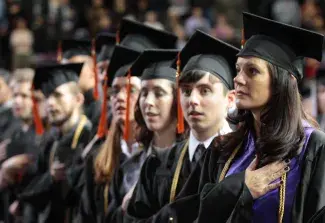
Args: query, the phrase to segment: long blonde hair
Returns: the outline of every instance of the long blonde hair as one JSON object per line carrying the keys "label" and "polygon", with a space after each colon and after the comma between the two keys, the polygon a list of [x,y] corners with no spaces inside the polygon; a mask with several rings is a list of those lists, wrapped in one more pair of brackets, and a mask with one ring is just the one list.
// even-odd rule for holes
{"label": "long blonde hair", "polygon": [[110,130],[105,142],[101,147],[99,152],[95,159],[94,165],[95,177],[95,182],[99,184],[99,183],[103,183],[110,182],[113,176],[115,169],[118,167],[120,158],[121,150],[121,148],[120,139],[122,135],[122,131],[118,123],[113,119]]}

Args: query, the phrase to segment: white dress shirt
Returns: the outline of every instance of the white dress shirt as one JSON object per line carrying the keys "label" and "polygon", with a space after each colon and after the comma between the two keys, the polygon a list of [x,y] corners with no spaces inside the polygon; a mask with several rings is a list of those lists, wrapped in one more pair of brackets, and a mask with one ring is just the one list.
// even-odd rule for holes
{"label": "white dress shirt", "polygon": [[138,142],[132,144],[131,147],[131,152],[130,152],[127,144],[125,140],[123,139],[120,140],[121,148],[122,152],[128,157],[126,158],[129,158],[137,152],[139,151],[140,147],[139,143],[136,143]]}
{"label": "white dress shirt", "polygon": [[204,141],[203,142],[196,139],[191,130],[191,132],[190,132],[188,153],[189,155],[189,160],[192,161],[193,159],[194,154],[196,149],[199,144],[203,144],[207,149],[209,147],[212,141],[216,136],[228,134],[228,133],[232,132],[231,128],[230,128],[228,123],[224,125],[224,126],[221,130],[211,137]]}

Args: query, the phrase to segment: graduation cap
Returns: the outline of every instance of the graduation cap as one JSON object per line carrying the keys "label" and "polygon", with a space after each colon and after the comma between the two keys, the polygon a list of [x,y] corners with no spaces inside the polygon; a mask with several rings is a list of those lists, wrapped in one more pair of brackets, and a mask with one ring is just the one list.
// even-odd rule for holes
{"label": "graduation cap", "polygon": [[129,48],[117,45],[114,49],[111,59],[110,64],[107,71],[108,79],[108,85],[110,86],[112,82],[115,77],[122,77],[127,75],[131,66],[132,66],[133,62],[137,59],[140,54],[140,52],[133,50]]}
{"label": "graduation cap", "polygon": [[176,44],[177,38],[174,34],[164,31],[156,29],[132,20],[125,18],[123,18],[120,24],[119,30],[117,34],[117,43],[130,48],[141,52],[146,49],[154,48],[156,49],[160,48],[165,49],[171,49],[175,48]]}
{"label": "graduation cap", "polygon": [[68,60],[75,56],[90,56],[91,54],[91,42],[92,41],[88,40],[66,39],[65,40],[59,41],[58,44],[58,62],[62,61],[61,60],[61,59],[65,59]]}
{"label": "graduation cap", "polygon": [[260,58],[280,67],[288,71],[298,79],[296,80],[302,80],[303,75],[294,64],[296,60],[300,60],[305,57],[313,58],[319,61],[322,59],[322,49],[324,36],[318,33],[296,27],[278,22],[245,12],[243,13],[244,31],[243,36],[248,42],[242,41],[244,43],[243,50],[237,55],[241,57],[246,56],[251,56]]}
{"label": "graduation cap", "polygon": [[33,81],[33,89],[36,90],[41,90],[45,96],[45,97],[49,97],[50,95],[55,89],[63,84],[70,82],[78,82],[79,76],[80,73],[83,65],[83,63],[71,63],[69,64],[58,64],[47,66],[41,66],[37,67],[35,71],[35,75]]}
{"label": "graduation cap", "polygon": [[96,52],[98,52],[97,57],[97,62],[105,61],[110,59],[112,55],[116,41],[116,37],[115,34],[109,33],[101,33],[103,34],[99,34],[96,38]]}
{"label": "graduation cap", "polygon": [[198,30],[192,36],[184,47],[180,53],[179,58],[180,62],[179,71],[183,73],[180,75],[186,75],[187,72],[193,70],[202,70],[210,73],[215,76],[219,78],[228,89],[233,89],[233,79],[236,74],[235,64],[237,60],[237,56],[239,49],[213,37],[203,32]]}
{"label": "graduation cap", "polygon": [[141,77],[141,80],[158,79],[166,79],[176,83],[176,69],[172,68],[171,66],[179,51],[177,50],[151,49],[153,50],[145,50],[137,59],[133,64],[131,68],[131,73],[133,76],[137,76]]}
{"label": "graduation cap", "polygon": [[[177,76],[176,85],[178,86],[178,80],[180,75],[186,75],[187,72],[194,70],[202,70],[210,73],[215,76],[219,78],[225,86],[229,89],[233,89],[233,78],[236,73],[235,68],[235,63],[237,59],[236,55],[240,50],[201,31],[197,30],[191,37],[180,53],[178,55],[176,63],[175,62],[173,66],[177,68]],[[177,115],[178,123],[177,125],[178,133],[184,132],[184,122],[183,115],[180,104],[180,92],[179,87],[177,87],[177,105],[178,109]]]}
{"label": "graduation cap", "polygon": [[[65,83],[73,81],[78,82],[78,76],[82,68],[83,64],[73,63],[75,64],[55,64],[44,66],[40,66],[36,68],[32,86],[33,90],[41,90],[47,98],[56,88]],[[41,118],[39,114],[37,102],[32,93],[33,109],[33,115],[35,127],[36,134],[43,135],[44,129]]]}

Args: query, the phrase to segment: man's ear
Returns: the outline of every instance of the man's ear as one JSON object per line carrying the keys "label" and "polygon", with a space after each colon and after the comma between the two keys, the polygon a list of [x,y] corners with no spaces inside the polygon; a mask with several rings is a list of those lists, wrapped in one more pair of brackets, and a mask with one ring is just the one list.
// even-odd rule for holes
{"label": "man's ear", "polygon": [[84,103],[84,99],[85,101],[84,96],[82,93],[78,93],[76,96],[76,100],[78,104],[82,106]]}

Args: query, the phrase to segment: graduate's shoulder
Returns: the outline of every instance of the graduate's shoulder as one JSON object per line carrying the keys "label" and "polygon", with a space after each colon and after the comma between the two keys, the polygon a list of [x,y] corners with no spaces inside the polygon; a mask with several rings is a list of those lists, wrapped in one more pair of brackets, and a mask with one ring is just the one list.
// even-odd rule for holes
{"label": "graduate's shoulder", "polygon": [[325,134],[323,131],[316,129],[311,133],[307,146],[307,155],[306,153],[307,159],[313,160],[316,156],[321,156],[319,155],[325,154]]}
{"label": "graduate's shoulder", "polygon": [[175,162],[178,162],[179,157],[183,149],[187,142],[185,139],[185,141],[181,141],[176,143],[175,144],[172,148],[158,151],[153,151],[151,155],[147,158],[144,164],[145,168],[147,167],[149,171],[152,169],[160,170],[165,169],[163,170],[168,170],[175,166]]}
{"label": "graduate's shoulder", "polygon": [[176,142],[172,148],[158,151],[153,152],[153,154],[152,155],[157,157],[159,159],[174,159],[180,156],[181,153],[184,147],[185,145],[186,147],[187,140],[184,140]]}

